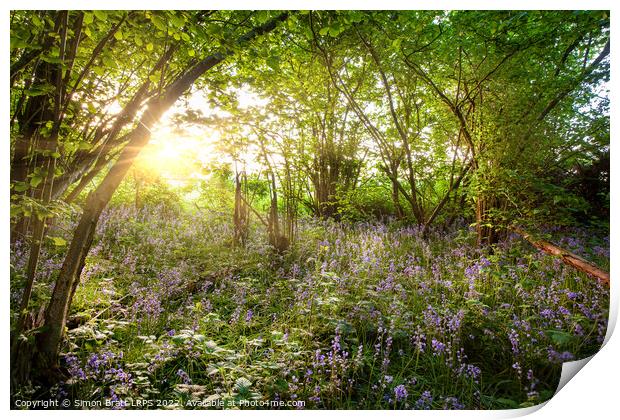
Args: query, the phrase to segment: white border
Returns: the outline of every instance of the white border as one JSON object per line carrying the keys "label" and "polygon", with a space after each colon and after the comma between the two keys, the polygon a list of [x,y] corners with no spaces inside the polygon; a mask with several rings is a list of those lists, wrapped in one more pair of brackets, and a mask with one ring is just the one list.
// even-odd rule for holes
{"label": "white border", "polygon": [[[4,99],[1,103],[4,142],[0,167],[0,187],[3,201],[0,207],[0,218],[5,221],[0,228],[1,238],[0,261],[4,271],[4,294],[0,304],[4,315],[0,319],[0,324],[6,337],[1,352],[6,375],[2,380],[1,398],[3,411],[15,418],[31,417],[35,412],[9,411],[9,333],[8,312],[9,281],[8,270],[9,248],[8,234],[9,206],[9,171],[8,134],[9,109],[8,105],[9,89],[8,80],[9,42],[8,13],[10,9],[201,9],[407,9],[564,9],[611,10],[612,27],[617,28],[619,8],[611,1],[592,0],[586,1],[565,0],[561,1],[537,0],[523,0],[516,2],[486,0],[464,1],[418,1],[384,0],[380,1],[340,0],[291,1],[277,0],[261,1],[221,0],[205,2],[182,0],[169,1],[155,0],[148,1],[124,0],[91,1],[86,3],[82,0],[48,1],[22,0],[18,2],[3,2],[4,17],[0,21],[2,33],[0,40],[3,62],[0,72],[4,81],[0,88]],[[612,300],[610,314],[610,325],[606,344],[577,375],[575,379],[571,380],[546,404],[533,409],[508,411],[426,412],[412,412],[398,411],[388,415],[402,418],[454,418],[467,419],[512,418],[528,414],[533,419],[559,418],[563,419],[610,418],[617,416],[620,342],[616,335],[611,334],[615,326],[618,312],[619,289],[612,280]],[[235,411],[217,412],[187,411],[170,413],[165,411],[149,412],[149,417],[160,418],[178,417],[201,418],[223,418],[282,419],[291,415],[302,418],[354,416],[361,419],[381,417],[385,412],[359,410],[353,413],[308,411],[303,412],[253,411]],[[611,253],[612,262],[617,255],[618,233],[617,224],[613,222],[618,215],[618,183],[612,170]],[[617,43],[612,42],[611,116],[612,132],[611,144],[617,143],[614,115],[618,98],[613,71],[619,49]],[[76,418],[84,416],[84,412],[37,411],[35,417],[56,418]],[[90,411],[87,416],[97,419],[114,415],[123,418],[140,416],[141,412]],[[611,268],[611,279],[619,279],[620,270],[614,261]],[[620,162],[612,152],[611,167],[620,169]]]}

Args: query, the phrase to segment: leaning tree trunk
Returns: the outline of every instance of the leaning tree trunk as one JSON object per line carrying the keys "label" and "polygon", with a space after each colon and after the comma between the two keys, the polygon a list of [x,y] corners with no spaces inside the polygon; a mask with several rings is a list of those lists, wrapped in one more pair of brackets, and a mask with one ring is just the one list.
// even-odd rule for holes
{"label": "leaning tree trunk", "polygon": [[531,235],[522,229],[517,227],[512,227],[511,230],[518,234],[524,239],[537,248],[544,252],[558,257],[565,263],[575,268],[580,271],[595,277],[604,285],[609,289],[610,283],[610,274],[589,261],[548,241],[540,239],[536,239]]}
{"label": "leaning tree trunk", "polygon": [[[90,249],[99,217],[131,166],[135,158],[150,139],[151,129],[161,116],[204,73],[224,60],[231,52],[227,51],[207,57],[179,77],[160,97],[151,99],[138,125],[128,136],[129,140],[119,157],[99,186],[90,194],[68,250],[46,310],[44,328],[36,340],[37,350],[34,361],[39,374],[57,366],[60,345],[68,311],[74,294],[88,253]],[[257,36],[272,31],[280,21],[284,21],[289,15],[284,13],[276,18],[248,32],[237,40],[237,45],[243,45]]]}
{"label": "leaning tree trunk", "polygon": [[[158,120],[163,113],[172,103],[172,96],[166,100],[152,101],[136,129],[132,132],[131,139],[116,162],[97,189],[88,197],[83,214],[77,227],[61,269],[45,314],[45,320],[44,331],[37,337],[37,346],[42,357],[41,361],[44,367],[54,367],[57,362],[59,346],[73,292],[77,285],[88,253],[90,249],[99,217],[129,169],[134,159],[150,138],[150,129]],[[184,90],[179,92],[178,97]]]}

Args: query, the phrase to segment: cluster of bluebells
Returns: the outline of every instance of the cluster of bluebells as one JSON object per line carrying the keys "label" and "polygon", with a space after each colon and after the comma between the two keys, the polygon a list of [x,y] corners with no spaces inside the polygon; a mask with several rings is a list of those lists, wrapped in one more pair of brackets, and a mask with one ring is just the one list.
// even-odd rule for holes
{"label": "cluster of bluebells", "polygon": [[64,355],[64,361],[72,380],[77,381],[95,380],[129,387],[133,385],[133,380],[132,373],[126,371],[123,365],[123,353],[114,353],[110,351],[104,351],[100,353],[92,353],[87,356],[84,362],[78,359],[77,355],[71,354]]}
{"label": "cluster of bluebells", "polygon": [[[233,232],[228,223],[209,223],[207,214],[184,220],[163,219],[163,209],[110,209],[105,212],[98,230],[97,256],[114,260],[130,279],[124,315],[139,327],[148,321],[161,321],[157,340],[147,358],[149,375],[172,358],[183,362],[208,357],[200,343],[189,339],[181,345],[174,344],[175,330],[191,329],[202,334],[233,333],[256,334],[256,342],[268,341],[271,330],[255,332],[264,325],[287,332],[277,345],[258,344],[250,350],[238,348],[231,352],[252,352],[250,357],[230,357],[230,363],[255,363],[250,371],[260,371],[259,364],[285,366],[286,397],[303,398],[319,406],[327,406],[330,401],[368,398],[366,403],[381,406],[397,403],[398,407],[460,409],[480,405],[475,398],[482,382],[491,384],[497,369],[510,373],[523,398],[537,399],[547,381],[534,367],[544,363],[556,364],[583,356],[604,338],[607,324],[607,291],[599,286],[580,287],[584,280],[573,271],[534,251],[516,258],[505,251],[516,245],[514,237],[499,245],[493,257],[459,237],[468,231],[443,232],[431,229],[426,239],[418,227],[395,227],[380,223],[366,223],[347,227],[328,221],[300,221],[300,237],[306,234],[314,240],[299,241],[298,256],[288,266],[274,256],[255,265],[257,272],[273,274],[268,281],[249,281],[244,273],[226,273],[199,283],[194,296],[187,292],[187,283],[196,280],[198,270],[189,259],[170,264],[171,256],[196,244],[224,243]],[[114,384],[108,397],[119,399],[120,386],[132,386],[137,376],[128,371],[122,355],[104,351],[79,358],[73,353],[64,357],[67,368],[75,382],[96,380]],[[413,373],[431,368],[467,389],[458,398],[435,391],[443,385],[428,378],[418,384],[404,380]],[[192,384],[187,364],[175,365],[168,375],[177,383]],[[571,347],[563,346],[550,339],[548,330],[571,334]],[[493,346],[498,358],[489,364],[484,363],[484,345]],[[137,238],[135,248],[113,243],[117,237]],[[245,251],[269,255],[267,248],[251,237],[257,246]],[[24,257],[16,251],[11,260],[20,265]],[[92,273],[100,273],[92,261],[86,268]],[[579,249],[582,240],[565,244]],[[593,251],[600,256],[607,254],[603,248]],[[146,235],[137,225],[149,225]],[[372,370],[372,378],[358,379]]]}
{"label": "cluster of bluebells", "polygon": [[433,398],[431,392],[427,390],[422,393],[419,398],[416,402],[415,405],[416,409],[430,409],[432,406]]}
{"label": "cluster of bluebells", "polygon": [[396,401],[398,402],[406,400],[407,396],[408,396],[408,392],[406,388],[402,383],[394,388],[394,396]]}
{"label": "cluster of bluebells", "polygon": [[189,376],[184,370],[180,369],[178,369],[176,373],[177,376],[179,377],[183,384],[191,384],[192,382],[191,378]]}
{"label": "cluster of bluebells", "polygon": [[157,275],[157,281],[149,281],[147,285],[142,285],[135,282],[130,286],[130,294],[135,297],[134,301],[129,308],[129,314],[131,318],[139,323],[157,320],[160,315],[164,313],[165,309],[165,303],[175,296],[180,294],[186,288],[186,283],[192,279],[187,274],[188,270],[187,265],[183,264],[178,267],[166,268],[162,269]]}
{"label": "cluster of bluebells", "polygon": [[443,410],[462,410],[466,408],[466,406],[455,397],[446,397],[444,400]]}

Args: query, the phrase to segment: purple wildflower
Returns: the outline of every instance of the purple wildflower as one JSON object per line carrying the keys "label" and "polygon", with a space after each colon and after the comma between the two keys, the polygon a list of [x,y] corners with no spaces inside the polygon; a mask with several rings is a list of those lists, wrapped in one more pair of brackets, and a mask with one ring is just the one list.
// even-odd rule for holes
{"label": "purple wildflower", "polygon": [[191,384],[192,382],[191,378],[189,376],[184,370],[180,369],[179,369],[176,374],[182,380],[184,384]]}
{"label": "purple wildflower", "polygon": [[401,384],[397,386],[393,389],[396,400],[397,401],[402,401],[406,399],[408,395],[408,393],[406,387],[402,384]]}
{"label": "purple wildflower", "polygon": [[433,398],[430,392],[431,391],[424,391],[421,395],[419,399],[417,401],[415,405],[417,409],[430,409],[432,404]]}
{"label": "purple wildflower", "polygon": [[248,322],[250,322],[253,316],[253,312],[252,309],[248,309],[246,313],[245,321]]}

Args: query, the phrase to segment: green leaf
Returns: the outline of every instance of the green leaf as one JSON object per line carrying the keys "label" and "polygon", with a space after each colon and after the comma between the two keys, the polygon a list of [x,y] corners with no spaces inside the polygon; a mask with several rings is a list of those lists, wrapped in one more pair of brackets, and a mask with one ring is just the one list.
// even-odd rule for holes
{"label": "green leaf", "polygon": [[13,37],[11,37],[10,44],[10,48],[11,50],[25,48],[29,46],[29,44],[24,40]]}
{"label": "green leaf", "polygon": [[358,11],[354,11],[350,13],[349,14],[349,18],[351,22],[358,23],[362,21],[363,21],[364,17],[363,14]]}
{"label": "green leaf", "polygon": [[13,188],[14,191],[21,192],[25,191],[29,188],[27,183],[23,182],[19,182],[15,184]]}
{"label": "green leaf", "polygon": [[106,67],[110,68],[114,68],[116,67],[116,63],[112,57],[108,56],[103,56],[102,59],[103,62]]}
{"label": "green leaf", "polygon": [[40,58],[44,61],[53,64],[62,64],[64,61],[57,56],[49,55],[44,55]]}
{"label": "green leaf", "polygon": [[67,244],[67,241],[64,239],[60,237],[50,237],[50,238],[53,242],[54,245],[59,247],[64,246]]}
{"label": "green leaf", "polygon": [[30,180],[30,183],[31,187],[35,188],[42,182],[43,178],[39,175],[33,175]]}
{"label": "green leaf", "polygon": [[106,21],[107,19],[107,12],[100,10],[94,10],[93,12],[96,17],[100,20],[102,21]]}
{"label": "green leaf", "polygon": [[181,28],[185,23],[185,18],[182,16],[172,15],[171,18],[171,24],[177,28]]}
{"label": "green leaf", "polygon": [[154,48],[153,43],[149,42],[146,46],[146,50],[150,52],[153,51]]}
{"label": "green leaf", "polygon": [[252,384],[252,382],[246,378],[244,377],[240,377],[242,378],[238,378],[235,382],[235,387],[240,393],[244,393],[245,392],[249,389]]}
{"label": "green leaf", "polygon": [[118,40],[122,40],[123,38],[123,36],[122,31],[118,30],[114,33],[114,38]]}
{"label": "green leaf", "polygon": [[154,16],[151,16],[151,20],[154,26],[158,29],[162,31],[165,31],[166,29],[166,25],[162,18],[156,15],[152,15]]}
{"label": "green leaf", "polygon": [[259,24],[263,24],[267,22],[269,20],[270,14],[268,10],[259,10],[261,11],[257,11],[257,21]]}
{"label": "green leaf", "polygon": [[94,19],[94,17],[92,13],[86,12],[84,14],[83,22],[88,25],[92,23]]}
{"label": "green leaf", "polygon": [[480,305],[484,306],[484,304],[478,300],[476,299],[468,299],[466,302],[466,304],[471,305]]}
{"label": "green leaf", "polygon": [[512,408],[516,408],[518,407],[518,403],[515,401],[510,399],[504,398],[499,398],[495,401],[501,404]]}
{"label": "green leaf", "polygon": [[43,23],[36,14],[33,14],[32,17],[32,21],[34,25],[40,28],[43,26]]}
{"label": "green leaf", "polygon": [[267,65],[271,68],[275,70],[279,70],[280,66],[280,58],[277,56],[271,56],[266,59],[266,61]]}
{"label": "green leaf", "polygon": [[329,35],[332,37],[337,37],[344,29],[340,24],[336,23],[328,28]]}
{"label": "green leaf", "polygon": [[570,342],[573,338],[571,334],[564,331],[556,330],[548,330],[547,332],[551,340],[556,344],[561,346],[566,344]]}
{"label": "green leaf", "polygon": [[53,91],[54,89],[53,85],[47,84],[36,84],[38,85],[34,85],[29,89],[25,89],[24,93],[29,96],[38,96],[47,94]]}

